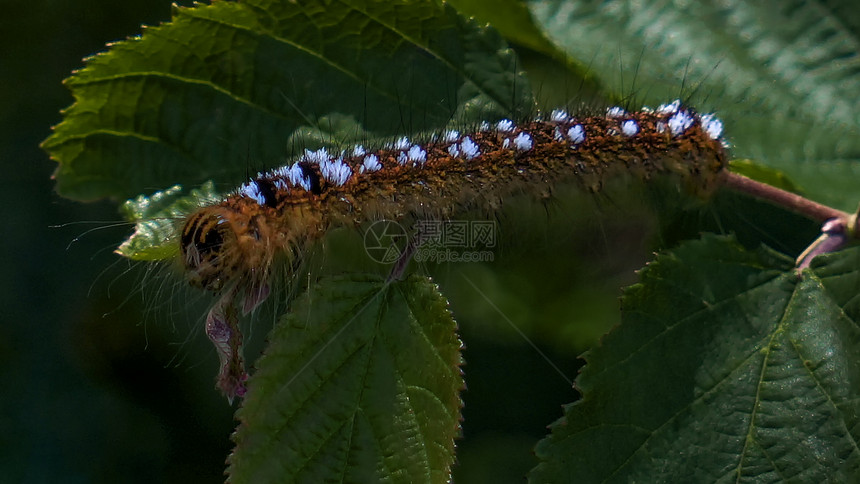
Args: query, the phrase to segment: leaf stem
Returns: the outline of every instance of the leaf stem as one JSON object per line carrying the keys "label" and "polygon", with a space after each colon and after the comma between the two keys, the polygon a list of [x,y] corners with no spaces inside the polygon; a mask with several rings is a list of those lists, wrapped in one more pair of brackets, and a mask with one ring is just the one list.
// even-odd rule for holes
{"label": "leaf stem", "polygon": [[847,222],[850,216],[848,213],[816,202],[795,194],[764,183],[753,180],[742,175],[726,171],[722,171],[722,186],[732,190],[744,193],[770,202],[822,223],[832,219],[839,219]]}
{"label": "leaf stem", "polygon": [[796,260],[796,269],[799,274],[810,265],[811,261],[818,255],[834,252],[845,246],[851,238],[860,238],[860,231],[855,230],[859,213],[853,215],[813,201],[796,194],[751,179],[739,174],[723,171],[721,175],[723,185],[729,189],[744,193],[771,202],[822,223],[821,235],[804,250]]}

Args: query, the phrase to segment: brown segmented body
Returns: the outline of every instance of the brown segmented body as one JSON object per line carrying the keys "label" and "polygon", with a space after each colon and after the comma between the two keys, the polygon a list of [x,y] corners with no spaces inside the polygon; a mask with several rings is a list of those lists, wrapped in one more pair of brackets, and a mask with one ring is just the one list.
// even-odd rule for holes
{"label": "brown segmented body", "polygon": [[630,173],[646,180],[659,173],[674,173],[697,190],[710,190],[728,160],[720,137],[722,124],[710,115],[700,116],[676,102],[659,108],[628,113],[614,107],[605,115],[576,119],[556,110],[548,120],[536,120],[517,126],[506,120],[464,136],[452,131],[425,144],[411,144],[405,138],[373,153],[357,146],[353,153],[334,156],[323,150],[307,153],[295,163],[258,176],[218,204],[202,207],[190,216],[182,230],[181,251],[191,283],[215,291],[242,284],[254,289],[266,284],[274,258],[280,253],[294,264],[309,242],[319,239],[330,227],[360,224],[369,220],[435,217],[448,218],[461,211],[484,205],[493,210],[496,201],[525,190],[548,194],[553,184],[573,182],[592,192],[600,189],[606,179],[618,173]]}

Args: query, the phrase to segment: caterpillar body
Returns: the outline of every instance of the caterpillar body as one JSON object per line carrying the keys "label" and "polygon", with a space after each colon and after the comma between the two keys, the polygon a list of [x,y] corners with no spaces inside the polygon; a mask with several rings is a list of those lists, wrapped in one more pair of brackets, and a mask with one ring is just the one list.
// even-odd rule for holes
{"label": "caterpillar body", "polygon": [[245,375],[238,349],[241,341],[232,308],[233,301],[241,296],[245,313],[267,298],[274,260],[282,256],[288,265],[296,265],[307,247],[335,226],[358,225],[368,221],[432,215],[444,218],[484,203],[495,209],[495,200],[531,187],[547,194],[554,183],[574,182],[593,192],[600,189],[604,179],[616,173],[631,173],[645,179],[659,173],[673,173],[698,190],[709,190],[728,163],[721,122],[711,114],[700,115],[678,101],[629,113],[621,108],[609,108],[604,115],[577,118],[559,110],[518,125],[506,119],[493,124],[483,123],[478,130],[465,135],[451,130],[421,145],[402,138],[374,152],[358,144],[351,150],[333,154],[324,149],[308,152],[290,164],[258,175],[218,203],[199,208],[186,219],[180,235],[180,252],[189,283],[223,295],[207,319],[207,333],[214,342],[223,362],[217,384],[228,397],[243,394]]}

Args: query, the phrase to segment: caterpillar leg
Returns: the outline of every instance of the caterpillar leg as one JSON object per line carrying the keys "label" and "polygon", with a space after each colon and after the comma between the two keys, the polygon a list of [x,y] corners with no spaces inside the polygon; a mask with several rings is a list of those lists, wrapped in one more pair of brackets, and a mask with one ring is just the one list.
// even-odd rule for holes
{"label": "caterpillar leg", "polygon": [[242,397],[246,392],[245,383],[248,377],[244,367],[242,355],[242,335],[238,326],[238,317],[234,302],[234,294],[228,291],[213,307],[207,316],[206,323],[206,334],[215,346],[220,360],[220,369],[216,379],[216,386],[227,398],[231,404],[236,396]]}

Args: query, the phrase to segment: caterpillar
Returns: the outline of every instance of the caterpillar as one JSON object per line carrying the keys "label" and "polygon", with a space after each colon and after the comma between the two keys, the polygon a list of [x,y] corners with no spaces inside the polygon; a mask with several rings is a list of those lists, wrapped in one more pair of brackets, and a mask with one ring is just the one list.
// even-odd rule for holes
{"label": "caterpillar", "polygon": [[678,100],[655,108],[630,112],[615,106],[601,115],[575,117],[560,109],[518,125],[507,118],[492,124],[485,122],[471,133],[448,131],[421,144],[403,137],[375,151],[358,144],[348,151],[308,150],[290,164],[259,174],[219,202],[198,208],[186,218],[179,237],[181,259],[189,283],[222,296],[207,317],[206,331],[218,350],[222,365],[217,384],[229,398],[243,394],[245,375],[240,354],[241,337],[232,303],[241,297],[243,313],[250,311],[268,297],[273,264],[281,257],[289,267],[296,267],[307,247],[335,226],[357,226],[372,220],[414,218],[432,215],[444,218],[484,203],[491,210],[497,208],[496,200],[531,187],[548,196],[553,184],[574,182],[591,191],[599,191],[604,180],[616,173],[631,173],[646,180],[659,173],[674,174],[695,190],[711,191],[719,174],[727,165],[726,145],[722,137],[722,122],[710,113],[701,115]]}

